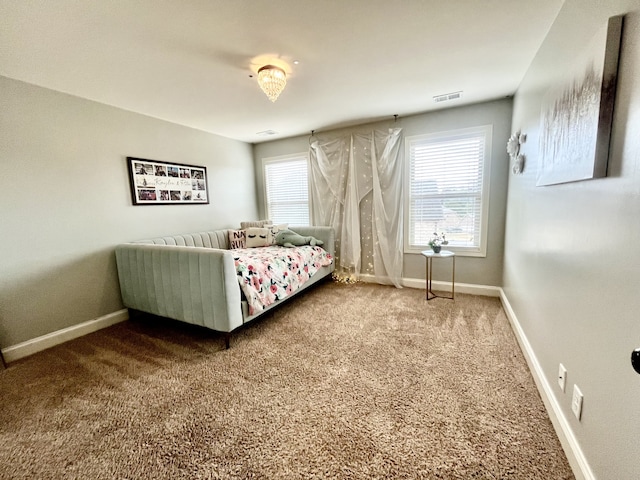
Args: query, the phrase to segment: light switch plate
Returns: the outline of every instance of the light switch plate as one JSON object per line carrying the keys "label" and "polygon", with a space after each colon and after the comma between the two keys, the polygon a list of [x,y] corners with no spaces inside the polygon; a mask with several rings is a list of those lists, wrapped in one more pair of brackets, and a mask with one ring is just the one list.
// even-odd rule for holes
{"label": "light switch plate", "polygon": [[573,394],[572,401],[572,410],[575,416],[580,422],[581,416],[583,400],[583,395],[579,388],[574,384]]}
{"label": "light switch plate", "polygon": [[558,379],[558,383],[562,392],[565,392],[566,385],[567,371],[563,364],[561,363],[559,364]]}

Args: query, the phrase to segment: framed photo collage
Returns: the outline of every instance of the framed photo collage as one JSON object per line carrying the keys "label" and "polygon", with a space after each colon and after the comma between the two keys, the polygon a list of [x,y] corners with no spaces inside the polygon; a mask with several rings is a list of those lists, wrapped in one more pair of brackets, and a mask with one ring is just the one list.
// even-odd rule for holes
{"label": "framed photo collage", "polygon": [[207,176],[206,167],[181,164],[131,157],[127,157],[132,199],[133,205],[204,204],[209,204]]}

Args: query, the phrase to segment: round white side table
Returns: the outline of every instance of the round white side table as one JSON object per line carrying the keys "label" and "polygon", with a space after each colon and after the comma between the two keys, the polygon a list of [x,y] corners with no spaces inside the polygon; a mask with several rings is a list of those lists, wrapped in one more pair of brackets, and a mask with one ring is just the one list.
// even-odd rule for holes
{"label": "round white side table", "polygon": [[[435,253],[431,250],[426,250],[421,252],[422,255],[426,257],[426,300],[428,301],[434,298],[444,298],[453,300],[455,293],[455,253],[447,250],[442,250],[438,253]],[[434,294],[432,290],[432,275],[433,273],[432,262],[434,258],[452,258],[452,271],[451,292],[451,296],[443,296]]]}

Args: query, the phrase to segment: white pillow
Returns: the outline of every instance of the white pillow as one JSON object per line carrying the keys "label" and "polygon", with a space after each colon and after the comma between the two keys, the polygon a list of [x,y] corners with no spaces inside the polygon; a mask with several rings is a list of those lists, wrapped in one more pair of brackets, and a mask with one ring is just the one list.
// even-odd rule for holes
{"label": "white pillow", "polygon": [[256,227],[261,228],[272,224],[272,221],[268,219],[264,219],[266,220],[252,221],[245,221],[241,222],[241,229],[247,229],[252,227]]}
{"label": "white pillow", "polygon": [[271,225],[266,227],[269,229],[270,238],[269,239],[271,245],[275,245],[276,243],[276,237],[279,232],[288,228],[288,224],[279,224],[277,225]]}
{"label": "white pillow", "polygon": [[270,245],[270,236],[268,228],[261,228],[254,227],[246,229],[246,248],[250,248],[261,247]]}

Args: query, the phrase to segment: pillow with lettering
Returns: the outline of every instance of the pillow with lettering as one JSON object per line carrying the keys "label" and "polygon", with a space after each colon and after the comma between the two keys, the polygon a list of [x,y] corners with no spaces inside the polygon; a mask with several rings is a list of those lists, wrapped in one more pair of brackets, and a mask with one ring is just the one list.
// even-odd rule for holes
{"label": "pillow with lettering", "polygon": [[246,248],[250,248],[261,247],[270,245],[270,234],[268,228],[261,228],[254,227],[246,229]]}
{"label": "pillow with lettering", "polygon": [[228,230],[229,249],[233,249],[246,248],[246,230]]}

